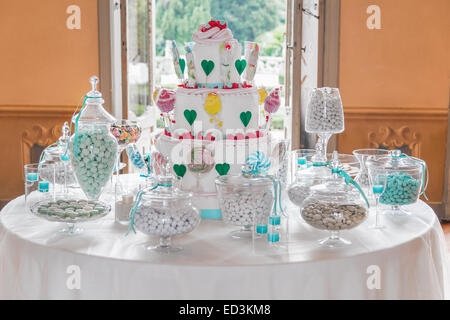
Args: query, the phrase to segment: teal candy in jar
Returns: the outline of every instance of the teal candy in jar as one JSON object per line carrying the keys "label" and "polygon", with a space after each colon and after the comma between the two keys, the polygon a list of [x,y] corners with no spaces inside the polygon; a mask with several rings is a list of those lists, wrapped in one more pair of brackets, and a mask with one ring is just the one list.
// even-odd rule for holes
{"label": "teal candy in jar", "polygon": [[369,157],[367,164],[369,171],[375,169],[384,170],[387,177],[385,187],[378,201],[382,204],[391,206],[391,210],[386,211],[385,214],[400,215],[406,215],[410,213],[401,206],[414,204],[425,191],[427,184],[427,167],[425,161],[417,158],[402,154],[400,150],[392,150],[388,156],[375,159]]}
{"label": "teal candy in jar", "polygon": [[85,95],[84,99],[83,106],[79,113],[73,117],[75,131],[70,140],[70,156],[75,175],[81,188],[89,200],[98,200],[105,186],[110,179],[113,172],[115,162],[118,148],[116,140],[110,131],[110,126],[117,120],[103,108],[104,101],[101,94],[96,88],[98,82],[98,78],[94,76],[90,80],[93,89]]}

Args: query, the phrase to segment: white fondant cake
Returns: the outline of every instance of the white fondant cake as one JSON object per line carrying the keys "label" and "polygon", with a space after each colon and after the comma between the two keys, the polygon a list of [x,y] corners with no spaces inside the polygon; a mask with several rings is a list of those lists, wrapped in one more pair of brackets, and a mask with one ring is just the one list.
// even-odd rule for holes
{"label": "white fondant cake", "polygon": [[[174,91],[166,90],[155,91],[154,97],[165,118],[166,130],[157,140],[156,148],[171,163],[174,173],[181,178],[181,188],[186,191],[192,191],[195,195],[194,203],[202,210],[203,217],[218,217],[217,213],[219,208],[216,198],[215,180],[219,175],[230,174],[240,174],[242,166],[252,152],[262,151],[270,155],[270,137],[262,125],[266,119],[260,116],[262,111],[260,107],[264,98],[256,87],[251,86],[241,79],[249,65],[242,56],[242,47],[234,38],[225,21],[211,21],[196,30],[193,36],[193,42],[186,45],[186,59],[174,59],[175,69],[184,64],[187,68],[187,76],[182,85]],[[253,57],[251,67],[256,69],[257,59]],[[184,71],[182,67],[181,72],[184,78]]]}
{"label": "white fondant cake", "polygon": [[[191,127],[184,115],[184,110],[195,110],[197,115],[193,125],[196,134],[199,130],[207,131],[215,129],[223,133],[230,133],[232,134],[246,130],[249,131],[256,131],[259,127],[259,95],[256,88],[228,89],[211,89],[207,88],[201,89],[192,89],[178,88],[176,92],[176,99],[174,111],[174,117],[173,132],[179,129],[184,130],[191,131]],[[251,112],[251,117],[246,127],[242,124],[241,115],[242,112]],[[221,103],[220,110],[216,114],[212,114],[215,107],[217,103]]]}

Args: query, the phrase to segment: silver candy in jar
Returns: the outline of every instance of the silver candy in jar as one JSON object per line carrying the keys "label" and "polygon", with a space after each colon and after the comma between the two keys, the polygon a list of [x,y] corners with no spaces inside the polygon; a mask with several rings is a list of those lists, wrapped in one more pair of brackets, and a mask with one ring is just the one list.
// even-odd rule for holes
{"label": "silver candy in jar", "polygon": [[367,217],[367,210],[362,206],[355,204],[342,204],[327,202],[317,202],[313,203],[310,203],[302,209],[301,214],[304,220],[313,227],[326,230],[341,230],[354,228],[362,222]]}

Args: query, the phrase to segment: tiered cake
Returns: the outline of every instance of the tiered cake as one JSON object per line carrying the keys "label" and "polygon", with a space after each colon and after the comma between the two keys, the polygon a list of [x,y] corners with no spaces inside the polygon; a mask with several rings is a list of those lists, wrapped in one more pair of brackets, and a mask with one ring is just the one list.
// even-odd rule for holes
{"label": "tiered cake", "polygon": [[[196,30],[192,38],[194,42],[185,44],[186,60],[178,56],[178,51],[174,42],[174,64],[178,77],[184,81],[175,91],[160,89],[154,93],[154,98],[165,119],[166,131],[158,138],[156,146],[158,150],[172,165],[175,174],[181,178],[181,189],[194,192],[197,206],[202,210],[202,217],[219,218],[220,214],[216,197],[215,180],[219,175],[230,174],[239,174],[242,166],[249,155],[257,150],[270,154],[270,138],[266,129],[269,114],[264,112],[260,107],[267,95],[264,88],[259,89],[252,85],[252,77],[243,75],[254,75],[259,47],[254,43],[249,43],[246,49],[246,56],[242,58],[242,48],[224,21],[211,21]],[[271,113],[279,107],[279,92],[277,88],[268,98],[271,103]],[[187,77],[183,78],[185,66],[187,70]]]}

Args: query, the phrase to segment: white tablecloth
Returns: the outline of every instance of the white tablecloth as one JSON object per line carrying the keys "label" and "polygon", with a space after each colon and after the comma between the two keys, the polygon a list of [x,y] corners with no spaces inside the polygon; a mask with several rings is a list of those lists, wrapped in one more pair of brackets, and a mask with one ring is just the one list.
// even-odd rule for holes
{"label": "white tablecloth", "polygon": [[327,232],[317,231],[305,224],[296,213],[292,211],[289,226],[290,236],[287,248],[268,250],[263,239],[256,242],[230,239],[229,233],[233,228],[224,225],[222,221],[205,221],[192,233],[176,240],[185,250],[171,256],[145,251],[142,245],[152,239],[142,234],[125,236],[126,228],[115,224],[112,213],[103,219],[83,225],[84,233],[74,237],[63,237],[57,232],[61,224],[44,221],[25,212],[23,197],[19,197],[8,204],[0,213],[0,298],[77,299],[109,298],[126,299],[149,298],[154,299],[321,299],[399,299],[412,298],[443,299],[447,291],[447,255],[443,232],[432,208],[421,202],[409,208],[414,212],[411,217],[385,219],[386,228],[382,230],[367,229],[372,217],[356,229],[341,233],[354,244],[341,249],[328,249],[317,246],[317,240],[326,236]]}

